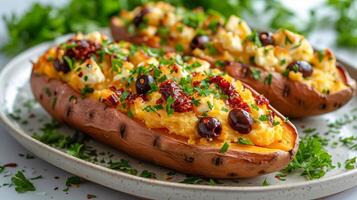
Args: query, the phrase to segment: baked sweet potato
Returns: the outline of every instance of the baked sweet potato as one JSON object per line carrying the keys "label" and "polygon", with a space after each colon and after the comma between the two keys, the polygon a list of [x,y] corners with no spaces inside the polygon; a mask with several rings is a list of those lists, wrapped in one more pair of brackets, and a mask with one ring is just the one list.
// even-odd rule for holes
{"label": "baked sweet potato", "polygon": [[[33,93],[38,102],[57,120],[83,131],[95,139],[141,159],[188,174],[219,178],[252,177],[280,170],[286,166],[296,153],[298,145],[298,134],[294,126],[269,105],[267,101],[253,90],[226,75],[213,75],[219,71],[210,70],[207,62],[194,58],[181,60],[177,54],[167,53],[154,56],[155,49],[144,47],[136,49],[128,43],[110,43],[97,34],[86,36],[78,35],[66,42],[50,49],[34,63],[31,79],[31,85]],[[233,111],[246,113],[251,121],[247,124],[229,116]],[[212,94],[212,103],[206,102],[209,108],[205,111],[205,101]],[[164,73],[160,75],[168,78],[159,84],[158,73]],[[231,96],[219,95],[219,91],[230,92]],[[181,77],[176,75],[181,71],[191,71]],[[129,65],[133,65],[128,74],[123,69]],[[159,85],[156,91],[153,84],[145,85],[146,81]],[[205,119],[214,119],[215,124],[206,123]],[[187,82],[187,77],[190,77],[196,81]],[[116,80],[117,75],[126,76]],[[195,91],[191,95],[190,86]],[[67,66],[70,59],[71,66]],[[153,106],[150,102],[157,102]],[[201,70],[207,70],[204,74]],[[201,86],[197,85],[201,80]],[[209,129],[214,125],[214,129]],[[159,97],[156,101],[155,96]]]}
{"label": "baked sweet potato", "polygon": [[275,33],[263,32],[258,33],[250,29],[246,22],[236,16],[232,16],[227,20],[213,13],[205,13],[200,9],[191,11],[185,10],[183,11],[166,3],[159,2],[146,4],[131,11],[122,11],[118,17],[113,17],[110,24],[112,36],[117,41],[125,40],[138,44],[144,44],[155,48],[160,47],[172,51],[181,51],[187,55],[193,55],[208,61],[214,66],[223,69],[232,76],[248,84],[260,93],[264,94],[275,108],[284,115],[293,118],[312,116],[334,111],[347,103],[355,95],[356,83],[336,60],[335,55],[328,49],[315,51],[304,37],[287,30],[279,30]]}
{"label": "baked sweet potato", "polygon": [[267,77],[271,74],[271,84],[267,84],[266,82],[255,80],[251,74],[250,68],[240,63],[234,63],[226,66],[226,72],[232,76],[254,87],[254,89],[258,91],[266,97],[274,107],[279,109],[280,112],[287,116],[297,118],[304,117],[326,113],[336,110],[346,104],[355,93],[356,84],[344,68],[344,67],[339,64],[337,65],[340,75],[343,79],[347,87],[344,89],[331,94],[323,94],[317,91],[313,88],[303,83],[287,79],[279,73],[265,71],[258,68],[254,68],[255,70],[259,70],[262,79],[267,81]]}

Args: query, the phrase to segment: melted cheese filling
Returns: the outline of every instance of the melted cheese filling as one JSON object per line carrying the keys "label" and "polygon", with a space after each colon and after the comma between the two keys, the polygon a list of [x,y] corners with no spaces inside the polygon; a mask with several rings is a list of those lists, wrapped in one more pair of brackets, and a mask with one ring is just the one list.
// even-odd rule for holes
{"label": "melted cheese filling", "polygon": [[[148,22],[134,33],[139,35],[150,45],[157,46],[164,45],[174,47],[178,45],[186,52],[202,58],[207,58],[222,61],[235,61],[247,63],[268,70],[283,73],[291,62],[303,60],[309,62],[313,68],[313,73],[311,77],[303,78],[301,73],[290,71],[288,75],[289,79],[302,82],[310,86],[319,92],[325,94],[330,94],[344,89],[347,87],[344,82],[336,67],[336,59],[333,53],[328,49],[320,51],[314,51],[310,44],[303,36],[287,30],[279,30],[273,34],[274,45],[262,46],[254,40],[256,37],[256,33],[252,31],[245,21],[236,16],[232,16],[226,21],[218,15],[206,14],[199,10],[188,11],[181,8],[177,8],[167,3],[162,2],[148,3],[143,6],[150,12],[144,17]],[[132,21],[141,11],[142,6],[130,11],[122,11],[118,20],[118,24],[128,24],[128,29],[133,28],[133,24],[127,23]],[[193,38],[199,34],[207,35],[211,38],[211,42],[207,45],[205,49],[194,49],[191,53],[190,44]],[[162,30],[167,30],[164,35]]]}
{"label": "melted cheese filling", "polygon": [[[253,94],[239,82],[217,70],[211,70],[208,62],[192,57],[183,59],[181,56],[174,53],[167,53],[161,56],[155,56],[151,49],[141,48],[137,47],[125,42],[108,44],[105,48],[110,48],[117,49],[116,55],[124,56],[118,67],[111,56],[106,56],[101,60],[92,57],[84,61],[78,61],[74,60],[73,69],[66,73],[56,71],[53,63],[53,59],[59,59],[63,58],[64,52],[60,47],[53,47],[40,57],[38,61],[34,66],[35,72],[52,78],[59,79],[65,82],[78,92],[82,92],[84,88],[89,87],[95,90],[87,96],[101,101],[114,93],[109,88],[113,86],[120,88],[127,92],[131,92],[135,93],[135,82],[137,75],[137,71],[154,70],[154,73],[160,73],[160,77],[165,77],[179,83],[180,81],[189,79],[193,82],[199,82],[205,79],[209,76],[220,75],[234,86],[240,96],[249,106],[251,111],[250,114],[254,120],[252,131],[248,134],[242,134],[232,129],[228,123],[228,115],[230,106],[225,99],[218,95],[218,92],[212,92],[207,95],[200,95],[196,92],[192,93],[192,97],[200,102],[200,105],[195,105],[192,111],[179,113],[175,111],[171,116],[165,109],[165,101],[160,109],[153,111],[147,108],[152,108],[156,106],[158,101],[162,96],[159,91],[152,92],[146,96],[145,100],[140,97],[135,98],[131,104],[120,103],[117,107],[117,109],[143,122],[147,128],[154,129],[158,128],[160,129],[165,128],[170,134],[174,134],[187,138],[188,143],[193,144],[210,144],[211,142],[204,138],[200,137],[197,131],[197,123],[200,116],[210,116],[219,120],[222,125],[222,131],[219,137],[213,140],[220,144],[223,142],[237,143],[240,138],[249,140],[256,146],[278,149],[288,151],[293,148],[295,139],[288,126],[281,118],[274,116],[275,125],[270,124],[267,120],[260,120],[261,115],[270,115],[271,111],[265,104],[261,105],[257,105]],[[85,39],[95,41],[102,43],[106,40],[105,35],[100,38],[89,35],[85,36],[77,34],[76,39]],[[215,85],[211,84],[207,90],[215,91]],[[135,47],[137,51],[132,51]]]}

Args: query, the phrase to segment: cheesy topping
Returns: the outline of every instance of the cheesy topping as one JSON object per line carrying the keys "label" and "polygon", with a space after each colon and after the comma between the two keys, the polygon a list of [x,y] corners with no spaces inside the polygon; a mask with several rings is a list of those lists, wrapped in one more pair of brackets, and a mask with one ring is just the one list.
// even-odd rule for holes
{"label": "cheesy topping", "polygon": [[[79,34],[63,44],[50,48],[34,65],[34,73],[43,74],[51,78],[58,79],[68,84],[83,96],[96,99],[125,113],[131,118],[142,121],[148,129],[165,129],[170,134],[174,134],[187,139],[189,144],[207,144],[228,142],[243,145],[252,145],[274,149],[291,150],[294,145],[294,140],[289,133],[288,127],[282,119],[274,114],[268,107],[268,102],[263,96],[256,96],[240,82],[216,69],[211,69],[209,62],[193,57],[183,57],[178,54],[157,49],[134,45],[126,42],[115,43],[111,42],[102,34],[99,38],[97,33],[86,35]],[[230,126],[228,118],[229,112],[234,108],[240,108],[246,110],[253,119],[252,130],[247,134],[243,134],[235,130]],[[218,137],[207,139],[198,133],[197,124],[202,117],[211,117],[217,119],[221,125],[221,133]]]}
{"label": "cheesy topping", "polygon": [[[300,81],[310,86],[319,92],[327,95],[341,90],[347,88],[336,66],[336,59],[333,53],[329,49],[325,49],[320,51],[315,51],[303,36],[284,29],[279,30],[271,35],[273,42],[272,44],[265,44],[261,42],[257,33],[251,30],[245,21],[236,16],[230,16],[227,21],[217,13],[209,12],[205,13],[200,9],[191,11],[162,2],[150,2],[131,11],[122,11],[116,23],[125,25],[130,35],[138,36],[149,45],[154,46],[165,46],[174,47],[179,51],[183,51],[192,55],[222,63],[222,61],[235,61],[259,67],[270,72],[277,72],[283,74],[287,78],[294,81]],[[309,63],[313,69],[313,73],[307,77],[297,70],[292,70],[287,66],[297,61],[305,61]],[[201,36],[209,37],[203,41],[199,41]],[[202,44],[196,45],[197,41]]]}

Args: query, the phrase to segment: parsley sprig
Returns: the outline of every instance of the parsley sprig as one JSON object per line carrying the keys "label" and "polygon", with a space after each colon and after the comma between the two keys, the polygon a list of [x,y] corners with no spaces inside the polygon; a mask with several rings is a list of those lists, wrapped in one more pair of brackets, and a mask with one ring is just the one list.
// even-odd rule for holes
{"label": "parsley sprig", "polygon": [[23,173],[24,172],[18,171],[11,179],[12,182],[15,186],[15,190],[20,193],[23,193],[31,191],[36,191],[36,190],[35,186],[31,183],[29,179],[27,179]]}
{"label": "parsley sprig", "polygon": [[304,136],[301,140],[299,148],[297,153],[295,157],[283,171],[284,172],[302,171],[301,175],[306,177],[308,180],[321,178],[329,170],[334,168],[331,155],[328,153],[321,143],[318,138],[309,136]]}

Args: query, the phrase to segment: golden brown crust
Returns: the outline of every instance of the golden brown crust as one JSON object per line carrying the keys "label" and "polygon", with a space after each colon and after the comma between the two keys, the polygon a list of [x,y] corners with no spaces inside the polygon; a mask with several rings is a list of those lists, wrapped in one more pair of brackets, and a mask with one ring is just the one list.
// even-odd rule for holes
{"label": "golden brown crust", "polygon": [[[109,108],[104,104],[89,98],[83,98],[68,85],[58,80],[50,79],[43,75],[32,73],[31,78],[31,86],[35,97],[46,110],[56,119],[85,132],[95,139],[141,159],[188,174],[219,178],[227,178],[252,177],[280,170],[288,164],[296,153],[298,146],[298,135],[294,126],[289,122],[283,125],[292,133],[295,138],[295,144],[293,150],[288,152],[279,150],[272,153],[260,153],[243,151],[239,151],[234,148],[230,148],[226,153],[219,153],[219,148],[188,144],[185,140],[167,134],[161,131],[150,130],[113,108]],[[45,88],[49,88],[51,96],[46,94]],[[281,114],[276,112],[276,115],[282,118]],[[56,101],[52,100],[56,97]],[[76,98],[69,98],[72,96]]]}
{"label": "golden brown crust", "polygon": [[[261,72],[261,80],[256,80],[249,76],[249,72],[248,68],[242,66],[241,64],[234,63],[226,67],[227,73],[235,78],[244,82],[252,87],[257,91],[265,96],[276,109],[285,116],[292,118],[298,118],[323,114],[336,110],[344,105],[354,96],[356,88],[356,83],[350,76],[347,71],[343,68],[342,64],[338,64],[337,66],[341,75],[345,79],[345,83],[348,87],[346,89],[327,95],[321,93],[304,83],[287,79],[279,73],[275,72],[270,72],[273,77],[271,86],[263,83],[268,74],[270,73],[259,68]],[[126,28],[120,25],[117,18],[113,16],[110,25],[112,36],[116,41],[124,40],[139,44],[143,44],[150,45],[150,42],[145,40],[145,38],[130,37],[126,30]],[[205,57],[201,57],[209,62],[214,63],[213,59]],[[169,47],[168,50],[172,50]]]}

